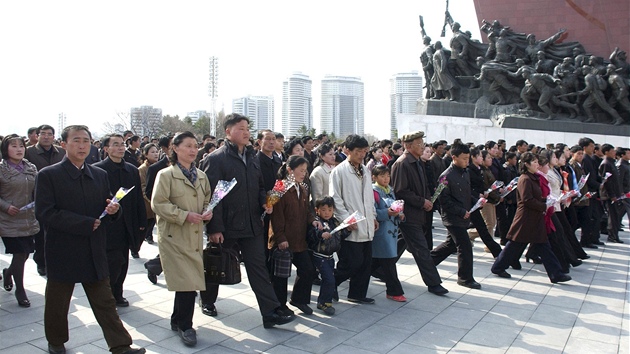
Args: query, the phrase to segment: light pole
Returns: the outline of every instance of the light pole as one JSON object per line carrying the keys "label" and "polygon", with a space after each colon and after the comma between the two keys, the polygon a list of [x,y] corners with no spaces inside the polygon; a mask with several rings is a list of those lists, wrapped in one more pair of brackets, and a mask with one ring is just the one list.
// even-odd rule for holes
{"label": "light pole", "polygon": [[212,136],[216,136],[216,117],[215,106],[218,95],[218,57],[212,56],[209,60],[209,95],[211,99],[211,106],[210,129],[210,133]]}

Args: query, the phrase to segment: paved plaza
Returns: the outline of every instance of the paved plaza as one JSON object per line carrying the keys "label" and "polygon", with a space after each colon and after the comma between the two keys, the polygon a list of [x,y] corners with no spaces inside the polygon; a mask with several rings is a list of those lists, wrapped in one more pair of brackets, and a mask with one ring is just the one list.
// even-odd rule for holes
{"label": "paved plaza", "polygon": [[[292,324],[264,330],[254,295],[245,279],[241,284],[221,287],[217,304],[219,316],[215,318],[204,316],[197,308],[193,322],[197,329],[198,345],[193,348],[184,347],[176,333],[171,331],[169,319],[173,303],[173,293],[167,291],[162,275],[155,286],[147,280],[143,262],[157,254],[157,245],[143,245],[140,259],[131,259],[129,273],[125,285],[125,295],[132,306],[119,309],[120,316],[129,330],[136,346],[143,346],[151,353],[351,353],[601,353],[629,353],[629,288],[630,234],[625,220],[625,231],[619,234],[625,244],[608,243],[596,250],[586,250],[591,257],[580,266],[571,270],[572,282],[554,285],[549,282],[542,266],[523,262],[522,270],[508,270],[512,275],[511,279],[498,278],[489,271],[493,261],[478,239],[474,246],[474,276],[484,287],[480,290],[472,290],[456,285],[457,264],[455,254],[438,267],[449,294],[442,297],[428,293],[411,255],[406,252],[397,266],[408,303],[399,303],[386,299],[384,284],[373,279],[367,296],[376,298],[375,305],[357,305],[345,301],[347,282],[338,289],[342,300],[334,305],[338,313],[328,318],[317,309],[312,316],[299,315]],[[13,294],[0,289],[0,353],[28,354],[44,352],[48,345],[44,336],[43,315],[45,278],[38,276],[34,262],[28,260],[26,271],[26,288],[32,307],[25,309],[18,306]],[[70,341],[65,345],[69,353],[107,353],[107,347],[82,288],[79,284],[75,289],[69,315]],[[436,217],[434,234],[436,245],[445,238],[445,230]],[[10,258],[0,245],[0,269],[8,266]],[[316,300],[318,287],[314,285],[312,300]]]}

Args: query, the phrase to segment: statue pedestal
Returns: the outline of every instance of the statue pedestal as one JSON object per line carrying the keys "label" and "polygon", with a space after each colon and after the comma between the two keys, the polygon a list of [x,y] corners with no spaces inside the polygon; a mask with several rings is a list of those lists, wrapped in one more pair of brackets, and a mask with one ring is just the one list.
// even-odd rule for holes
{"label": "statue pedestal", "polygon": [[[525,117],[516,115],[506,115],[501,117],[494,119],[495,125],[502,128],[508,128],[549,131],[577,133],[588,135],[594,134],[601,135],[611,136],[630,137],[630,126],[626,125],[616,126],[604,123],[584,123],[576,119],[559,119],[549,120],[542,118]],[[602,143],[607,141],[597,141]]]}

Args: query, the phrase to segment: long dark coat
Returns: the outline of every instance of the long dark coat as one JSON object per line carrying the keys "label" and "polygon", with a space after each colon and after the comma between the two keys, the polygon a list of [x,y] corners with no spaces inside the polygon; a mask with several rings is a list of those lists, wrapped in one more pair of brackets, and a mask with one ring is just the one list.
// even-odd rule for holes
{"label": "long dark coat", "polygon": [[544,214],[546,210],[545,198],[542,197],[542,191],[539,184],[539,176],[527,172],[520,176],[517,186],[517,210],[512,224],[506,237],[512,241],[526,243],[544,243],[548,242],[546,226],[545,228]]}
{"label": "long dark coat", "polygon": [[116,164],[109,157],[93,165],[104,170],[108,173],[109,185],[111,193],[116,193],[120,187],[129,188],[135,186],[133,190],[122,199],[119,203],[121,207],[121,216],[114,222],[107,225],[107,250],[120,249],[129,249],[135,252],[139,250],[144,238],[146,231],[143,229],[147,227],[146,211],[138,169],[131,164],[122,160],[124,164]]}
{"label": "long dark coat", "polygon": [[107,173],[101,169],[85,163],[82,170],[77,168],[65,157],[61,162],[45,168],[38,173],[35,189],[35,210],[37,218],[43,222],[45,235],[45,254],[48,279],[61,282],[94,282],[108,277],[109,273],[106,252],[106,224],[112,220],[111,216],[105,216],[100,227],[93,231],[93,224],[107,206],[106,199],[111,198]]}
{"label": "long dark coat", "polygon": [[424,224],[426,212],[423,208],[425,200],[431,198],[428,186],[427,178],[424,169],[424,163],[420,162],[422,170],[418,169],[417,159],[410,153],[406,151],[396,161],[392,166],[391,181],[396,197],[405,201],[405,215],[407,223]]}

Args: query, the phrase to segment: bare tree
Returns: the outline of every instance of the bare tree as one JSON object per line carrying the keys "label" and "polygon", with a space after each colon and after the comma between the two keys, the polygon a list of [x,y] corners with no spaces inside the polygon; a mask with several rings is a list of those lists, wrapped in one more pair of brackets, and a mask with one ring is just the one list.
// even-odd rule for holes
{"label": "bare tree", "polygon": [[131,121],[130,112],[116,111],[114,116],[108,121],[103,124],[103,131],[107,134],[117,133],[121,133],[126,130],[131,130]]}

